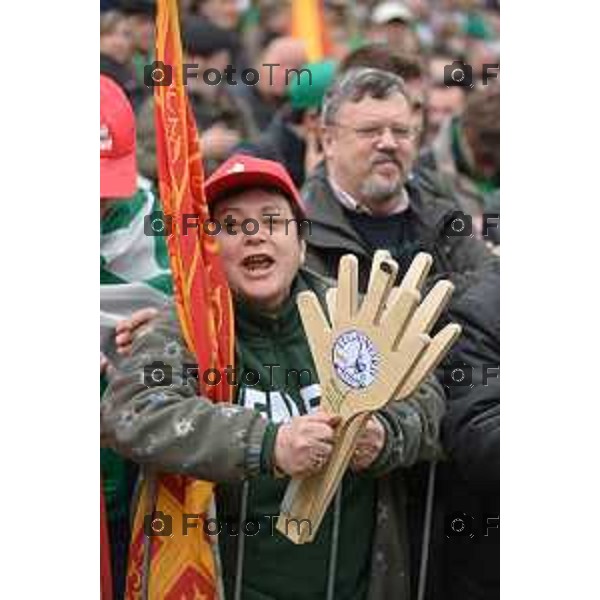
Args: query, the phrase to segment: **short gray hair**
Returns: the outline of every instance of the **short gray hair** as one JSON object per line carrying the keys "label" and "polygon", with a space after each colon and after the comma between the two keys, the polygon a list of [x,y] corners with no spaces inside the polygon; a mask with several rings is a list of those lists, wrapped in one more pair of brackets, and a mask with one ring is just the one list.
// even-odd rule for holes
{"label": "short gray hair", "polygon": [[342,104],[347,101],[358,102],[367,96],[377,99],[385,99],[396,93],[401,93],[410,104],[409,96],[402,78],[388,71],[372,68],[359,67],[350,69],[339,76],[327,93],[324,100],[321,115],[323,125],[334,125],[336,115]]}

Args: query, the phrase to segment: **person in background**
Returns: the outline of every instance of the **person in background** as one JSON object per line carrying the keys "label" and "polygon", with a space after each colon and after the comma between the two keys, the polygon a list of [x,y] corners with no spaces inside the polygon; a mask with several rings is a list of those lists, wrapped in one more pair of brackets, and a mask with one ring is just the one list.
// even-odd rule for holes
{"label": "person in background", "polygon": [[465,88],[460,86],[447,86],[444,81],[444,68],[456,60],[452,55],[445,53],[436,53],[429,58],[429,71],[430,85],[426,108],[427,122],[427,128],[425,136],[425,143],[430,144],[439,132],[443,123],[462,112],[466,98]]}
{"label": "person in background", "polygon": [[323,5],[323,12],[325,27],[328,37],[328,45],[327,58],[338,61],[343,59],[346,55],[360,43],[361,37],[357,27],[357,23],[354,4],[346,0],[324,0]]}
{"label": "person in background", "polygon": [[393,51],[409,54],[417,54],[419,50],[419,39],[413,28],[413,14],[405,4],[401,2],[387,0],[375,6],[371,15],[371,26],[367,36],[370,41],[383,43]]}
{"label": "person in background", "polygon": [[[151,94],[152,89],[144,85],[144,67],[154,61],[154,42],[156,7],[156,0],[121,0],[121,12],[127,16],[133,37],[134,51],[132,59],[137,86],[144,98]],[[136,105],[141,106],[141,101]]]}
{"label": "person in background", "polygon": [[[447,318],[463,323],[462,335],[444,362],[446,375],[440,375],[449,383],[455,383],[449,375],[457,364],[464,364],[473,385],[447,385],[448,407],[442,426],[443,445],[449,460],[442,467],[437,498],[442,508],[444,529],[442,559],[442,576],[438,584],[438,600],[462,600],[466,598],[485,600],[499,600],[500,596],[500,315],[500,278],[485,275],[474,279],[464,293],[452,299]],[[453,531],[453,519],[465,517],[465,527],[472,528],[473,537],[460,536],[460,522]]]}
{"label": "person in background", "polygon": [[110,58],[120,64],[125,65],[129,64],[133,56],[134,51],[133,34],[129,21],[125,15],[118,11],[108,11],[100,14],[100,50],[101,54]]}
{"label": "person in background", "polygon": [[135,111],[143,99],[144,91],[139,88],[136,78],[132,60],[135,48],[134,47],[133,34],[129,20],[124,14],[116,10],[101,12],[100,21],[100,72],[116,81],[123,88],[134,108]]}
{"label": "person in background", "polygon": [[136,156],[135,121],[131,106],[121,88],[111,78],[101,75],[100,164],[101,168],[100,213],[101,234],[100,239],[101,319],[101,349],[109,348],[116,323],[135,310],[149,306],[163,306],[166,300],[173,293],[165,239],[151,230],[145,217],[156,212],[160,206],[148,180],[138,175]]}
{"label": "person in background", "polygon": [[[223,72],[231,62],[231,33],[199,17],[191,16],[184,21],[182,29],[183,64],[193,64],[194,68],[189,71],[186,90],[201,138],[205,171],[210,174],[221,161],[229,155],[235,146],[244,140],[253,140],[258,134],[258,129],[252,118],[251,111],[242,98],[233,94]],[[156,148],[154,121],[154,99],[150,96],[140,110],[138,117],[138,160],[141,172],[153,181],[157,181]],[[209,69],[217,69],[222,75],[221,83],[217,85],[209,83],[213,76],[205,77],[205,72]],[[238,86],[245,85],[239,80]]]}
{"label": "person in background", "polygon": [[240,7],[241,3],[237,0],[196,0],[194,9],[195,13],[203,17],[220,28],[229,31],[235,31],[238,26],[240,18]]}
{"label": "person in background", "polygon": [[499,48],[496,38],[496,34],[493,29],[493,24],[486,13],[481,11],[472,11],[467,14],[464,26],[465,49],[466,63],[472,67],[473,71],[473,78],[476,83],[483,81],[484,65],[488,65],[499,64]]}
{"label": "person in background", "polygon": [[342,60],[338,68],[338,74],[342,74],[352,68],[363,67],[379,69],[390,72],[402,78],[407,92],[410,98],[414,114],[414,125],[423,133],[426,129],[426,115],[425,108],[427,104],[428,86],[428,80],[422,60],[419,56],[399,53],[391,50],[384,44],[377,43],[363,46],[355,50]]}
{"label": "person in background", "polygon": [[431,144],[439,133],[443,125],[462,112],[465,102],[465,94],[462,87],[454,86],[448,87],[442,83],[433,83],[429,89],[426,111],[427,119],[426,118],[427,128],[425,138],[425,145]]}
{"label": "person in background", "polygon": [[319,114],[324,95],[333,80],[336,64],[332,61],[325,61],[318,63],[308,63],[301,68],[306,69],[311,73],[302,73],[297,80],[292,79],[287,89],[288,103],[275,115],[266,131],[252,144],[244,144],[235,149],[238,152],[277,161],[284,165],[297,186],[301,187],[307,177],[322,159],[322,152],[319,129]]}
{"label": "person in background", "polygon": [[419,250],[433,254],[433,273],[461,273],[495,266],[496,261],[483,242],[472,238],[449,235],[447,228],[457,207],[451,200],[411,179],[414,161],[418,150],[419,130],[416,126],[410,97],[401,78],[389,72],[371,68],[355,68],[341,74],[330,88],[323,103],[321,136],[325,160],[306,181],[302,190],[313,229],[308,239],[307,264],[315,270],[329,276],[336,276],[339,257],[350,251],[359,259],[359,286],[365,290],[374,249],[387,249],[399,264],[401,274]]}
{"label": "person in background", "polygon": [[292,0],[262,0],[260,3],[260,13],[262,29],[264,37],[262,46],[266,46],[271,41],[277,37],[289,36],[291,32],[291,27],[292,13],[291,15],[292,4]]}
{"label": "person in background", "polygon": [[256,66],[261,52],[270,42],[277,38],[291,35],[292,17],[292,0],[260,0],[245,12],[242,22],[242,32],[245,48],[251,58],[248,62],[250,66]]}
{"label": "person in background", "polygon": [[231,39],[230,54],[230,63],[238,70],[238,74],[244,69],[250,66],[253,61],[253,55],[247,56],[248,49],[245,46],[241,33],[242,19],[242,3],[238,0],[196,0],[192,5],[192,13],[206,20],[221,29],[230,33]]}
{"label": "person in background", "polygon": [[[347,56],[339,65],[338,73],[342,74],[352,68],[372,68],[389,72],[402,78],[404,84],[404,88],[412,106],[412,119],[413,125],[419,133],[413,145],[414,161],[425,141],[425,134],[427,130],[427,116],[426,107],[428,102],[429,80],[422,60],[419,56],[395,53],[382,44],[370,44],[359,48]],[[434,180],[421,176],[419,185],[435,195],[440,195],[439,184]],[[408,177],[413,178],[413,172]]]}
{"label": "person in background", "polygon": [[[463,332],[436,373],[447,393],[447,410],[442,422],[442,442],[446,457],[437,464],[434,503],[431,521],[427,583],[425,600],[500,600],[500,281],[499,277],[490,272],[471,274],[454,294],[447,310],[438,326],[450,321],[461,323]],[[416,582],[422,538],[424,484],[428,477],[417,467],[409,476],[409,511],[414,518],[409,524],[412,548],[413,582]]]}
{"label": "person in background", "polygon": [[[100,311],[101,397],[105,389],[113,355],[116,324],[140,309],[163,306],[172,292],[172,285],[164,237],[146,236],[144,218],[157,209],[156,200],[150,191],[148,182],[138,178],[135,154],[135,120],[132,108],[124,92],[111,78],[100,75]],[[109,449],[101,448],[101,468],[107,511],[112,564],[114,598],[120,600],[124,587],[126,562],[130,531],[129,524],[129,504],[138,468]]]}
{"label": "person in background", "polygon": [[444,69],[446,65],[448,65],[457,60],[463,60],[462,56],[458,56],[453,54],[445,47],[442,46],[433,50],[428,57],[428,61],[429,77],[433,82],[441,84],[444,80]]}
{"label": "person in background", "polygon": [[496,246],[500,244],[500,236],[499,222],[490,221],[488,231],[483,231],[483,214],[499,215],[500,209],[499,199],[500,183],[500,85],[498,81],[476,89],[468,95],[463,114],[455,114],[445,121],[430,146],[420,157],[417,170],[424,174],[435,174],[445,193],[455,199],[460,210],[472,217],[473,233],[481,238],[485,232],[485,238]]}
{"label": "person in background", "polygon": [[[442,275],[451,278],[458,292],[467,289],[473,277],[485,275],[499,281],[499,261],[482,240],[466,236],[455,236],[450,228],[457,208],[454,198],[441,193],[439,186],[425,184],[424,178],[414,176],[413,164],[419,144],[410,97],[401,78],[391,72],[368,68],[353,68],[338,76],[324,100],[322,112],[322,133],[325,161],[304,184],[303,193],[313,230],[307,240],[307,265],[320,273],[335,277],[340,256],[351,251],[359,260],[359,288],[366,290],[374,250],[387,249],[400,265],[400,273],[404,272],[414,255],[423,251],[432,255],[433,263],[426,285],[430,285]],[[419,550],[413,528],[422,531],[424,500],[433,467],[399,474],[407,488],[407,506],[411,533],[412,579],[415,584],[419,570]],[[465,327],[474,316],[466,313],[457,322]],[[440,541],[436,532],[433,546]]]}
{"label": "person in background", "polygon": [[[422,131],[419,145],[414,149],[430,158],[432,153],[431,145],[434,141],[434,130],[437,134],[444,123],[446,128],[452,117],[460,114],[465,95],[462,87],[446,87],[443,83],[443,66],[452,62],[452,58],[442,55],[434,57],[429,64],[430,71],[434,84],[432,85],[420,57],[394,53],[381,44],[373,44],[359,48],[346,57],[340,64],[337,72],[342,73],[353,67],[370,67],[388,71],[402,77],[405,83],[405,88],[412,100],[415,114],[415,123]],[[433,167],[426,169],[421,165],[432,161],[422,157],[417,161],[412,175],[422,188],[427,188],[436,195],[443,196],[456,203],[458,208],[465,208],[460,200],[461,191],[450,184],[447,177]],[[499,190],[487,189],[486,204],[489,211],[496,208],[494,199],[499,197]],[[493,227],[489,229],[492,236],[489,241],[499,245],[499,227]],[[479,218],[476,231],[481,232],[481,218]],[[474,209],[469,209],[468,214],[475,214]],[[444,143],[438,139],[437,144]],[[451,170],[448,164],[446,171]]]}
{"label": "person in background", "polygon": [[[265,47],[260,56],[258,64],[253,66],[259,73],[259,82],[255,85],[237,85],[235,91],[247,100],[259,130],[263,131],[267,128],[275,114],[284,104],[286,97],[286,87],[289,82],[294,82],[297,76],[295,72],[285,73],[292,69],[298,70],[308,61],[304,43],[289,36],[275,38]],[[266,65],[278,65],[270,67]]]}

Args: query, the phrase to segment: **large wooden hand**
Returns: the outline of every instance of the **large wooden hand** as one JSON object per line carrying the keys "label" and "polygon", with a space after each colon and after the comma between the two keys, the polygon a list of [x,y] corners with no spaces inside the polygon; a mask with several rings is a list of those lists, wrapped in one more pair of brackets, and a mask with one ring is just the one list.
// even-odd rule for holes
{"label": "large wooden hand", "polygon": [[[361,412],[377,410],[398,396],[401,390],[408,395],[417,387],[430,370],[429,365],[459,332],[458,325],[449,325],[436,336],[432,352],[426,351],[433,342],[428,334],[450,297],[454,286],[449,281],[440,281],[420,304],[420,292],[416,285],[422,282],[431,264],[431,258],[423,253],[417,256],[407,276],[409,280],[402,284],[389,302],[399,267],[387,252],[380,251],[375,255],[368,290],[359,308],[357,287],[358,271],[357,258],[348,254],[340,260],[338,287],[334,297],[328,298],[331,307],[328,321],[314,292],[304,292],[299,295],[298,304],[322,387],[321,406],[327,413],[341,415],[344,422]],[[409,386],[403,386],[413,372]]]}
{"label": "large wooden hand", "polygon": [[[371,413],[389,402],[410,396],[437,365],[460,333],[460,326],[449,324],[432,339],[428,335],[452,293],[453,285],[446,281],[439,282],[421,303],[420,288],[433,261],[428,254],[418,254],[398,289],[393,287],[399,267],[386,251],[380,251],[375,254],[367,294],[358,307],[358,265],[355,256],[345,255],[340,262],[337,289],[330,290],[327,299],[329,319],[325,315],[315,294],[306,291],[298,297],[298,304],[322,387],[321,407],[328,413],[342,416],[331,460],[322,471],[308,478],[291,481],[282,504],[282,513],[278,522],[278,530],[297,543],[312,541],[329,503],[349,462],[359,433]],[[290,531],[288,519],[308,519],[309,527]]]}

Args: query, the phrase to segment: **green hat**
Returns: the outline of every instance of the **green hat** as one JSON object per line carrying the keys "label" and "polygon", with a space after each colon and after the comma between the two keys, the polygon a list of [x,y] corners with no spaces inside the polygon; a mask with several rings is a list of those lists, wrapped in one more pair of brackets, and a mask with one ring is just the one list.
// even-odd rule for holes
{"label": "green hat", "polygon": [[490,27],[484,17],[475,13],[468,14],[464,29],[465,35],[477,39],[487,41],[493,39],[493,34]]}
{"label": "green hat", "polygon": [[320,108],[324,97],[327,90],[333,81],[336,66],[336,62],[332,60],[322,61],[323,62],[310,63],[303,65],[302,69],[308,70],[310,73],[300,71],[300,76],[290,73],[287,91],[292,109],[303,109]]}

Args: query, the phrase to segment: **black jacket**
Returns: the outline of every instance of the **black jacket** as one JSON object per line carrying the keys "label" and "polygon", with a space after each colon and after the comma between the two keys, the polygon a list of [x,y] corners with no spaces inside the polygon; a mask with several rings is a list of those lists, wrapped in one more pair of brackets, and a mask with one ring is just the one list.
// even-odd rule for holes
{"label": "black jacket", "polygon": [[[443,423],[442,436],[444,448],[450,459],[442,472],[439,490],[445,513],[445,527],[447,536],[444,541],[443,564],[446,586],[445,599],[495,600],[500,596],[499,516],[500,474],[500,316],[499,278],[485,274],[472,283],[463,295],[456,298],[450,309],[450,316],[463,324],[463,334],[446,361],[446,375],[453,366],[463,362],[469,367],[472,386],[448,385],[448,411]],[[450,528],[452,516],[467,513],[466,527],[472,529],[473,537],[459,536]]]}
{"label": "black jacket", "polygon": [[[449,225],[456,208],[452,202],[436,194],[436,189],[425,181],[419,181],[418,185],[409,182],[406,186],[410,199],[409,210],[414,232],[414,250],[412,257],[421,250],[430,253],[434,259],[432,275],[452,275],[455,282],[460,283],[459,275],[486,268],[497,270],[499,262],[482,242],[472,237],[456,237],[449,235]],[[327,179],[325,167],[322,163],[306,181],[301,193],[307,206],[310,226],[307,237],[307,265],[314,270],[331,277],[337,277],[337,266],[342,255],[353,252],[359,259],[359,285],[362,292],[366,288],[374,250],[360,235],[352,225],[335,195]],[[404,274],[401,267],[399,277]]]}
{"label": "black jacket", "polygon": [[134,70],[132,66],[122,64],[105,54],[100,53],[100,73],[109,77],[115,81],[125,92],[133,107],[136,112],[150,92],[149,88],[144,89],[136,80]]}
{"label": "black jacket", "polygon": [[451,385],[447,386],[451,410],[445,422],[444,435],[446,449],[453,459],[463,477],[476,492],[499,492],[499,423],[500,307],[499,278],[485,274],[475,279],[464,293],[456,298],[450,308],[450,318],[462,323],[463,333],[446,362],[463,362],[471,367],[469,377],[473,386]]}
{"label": "black jacket", "polygon": [[261,131],[266,130],[280,106],[280,102],[266,98],[261,94],[256,86],[237,85],[236,92],[249,106],[254,120]]}
{"label": "black jacket", "polygon": [[[447,412],[442,424],[442,441],[447,460],[438,464],[429,558],[426,600],[497,600],[499,596],[499,508],[500,395],[499,372],[493,366],[499,367],[499,276],[489,271],[468,278],[467,286],[455,295],[445,319],[461,322],[463,333],[439,370],[438,377],[445,385],[448,399]],[[422,469],[413,469],[408,480],[410,504],[407,509],[413,518],[410,533],[413,562],[411,570],[414,579],[419,568],[414,559],[419,556],[422,540],[423,504],[426,476]],[[450,373],[459,365],[471,367],[464,386],[450,385]]]}
{"label": "black jacket", "polygon": [[260,135],[254,143],[243,143],[235,149],[234,153],[239,152],[261,158],[279,162],[285,166],[296,186],[301,189],[305,179],[305,162],[306,144],[285,121],[282,114],[278,113],[273,118],[266,131]]}
{"label": "black jacket", "polygon": [[[452,463],[438,465],[432,535],[430,543],[427,600],[487,600],[498,597],[497,577],[499,570],[497,537],[480,537],[473,544],[445,537],[448,519],[456,511],[465,512],[480,522],[484,515],[498,514],[498,471],[495,467],[498,459],[499,407],[498,383],[491,375],[488,387],[449,389],[448,409],[451,414],[444,421],[445,450],[454,458]],[[444,275],[457,284],[451,313],[445,317],[463,325],[463,335],[445,365],[465,360],[475,367],[483,362],[499,364],[499,303],[493,299],[499,284],[499,259],[490,253],[484,243],[472,237],[453,237],[448,235],[447,228],[457,207],[453,202],[439,195],[437,186],[429,179],[421,177],[407,185],[415,241],[414,254],[421,250],[432,254],[434,259],[430,282]],[[367,286],[373,250],[353,227],[327,180],[324,166],[320,165],[302,189],[312,229],[307,237],[307,262],[311,268],[332,277],[336,277],[338,260],[344,253],[353,252],[358,258],[361,291]],[[411,571],[412,585],[417,586],[427,472],[421,468],[410,474],[407,511],[412,563]],[[440,369],[440,380],[447,369]]]}

